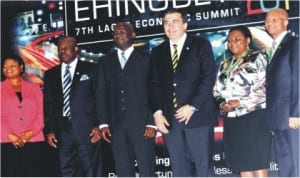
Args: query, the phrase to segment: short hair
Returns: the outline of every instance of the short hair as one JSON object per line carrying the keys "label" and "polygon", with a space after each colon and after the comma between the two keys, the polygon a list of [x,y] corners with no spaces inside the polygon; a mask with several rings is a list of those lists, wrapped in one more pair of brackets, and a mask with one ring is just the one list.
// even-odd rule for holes
{"label": "short hair", "polygon": [[182,19],[184,23],[188,23],[188,19],[187,15],[178,9],[170,9],[166,11],[165,10],[163,17],[164,19],[166,15],[174,13],[178,13],[181,14]]}
{"label": "short hair", "polygon": [[287,20],[288,18],[288,14],[286,10],[281,8],[274,8],[276,9],[271,9],[267,14],[271,12],[277,12],[285,18],[284,20]]}
{"label": "short hair", "polygon": [[238,26],[236,26],[232,28],[229,30],[229,34],[233,31],[240,31],[243,35],[245,38],[250,38],[250,42],[249,46],[251,45],[252,41],[252,36],[250,31],[248,27],[240,25]]}
{"label": "short hair", "polygon": [[77,45],[77,39],[73,36],[63,36],[59,38],[58,41],[58,43],[59,45],[62,40],[67,38],[72,39],[72,41],[74,45],[75,48]]}
{"label": "short hair", "polygon": [[26,66],[25,65],[25,64],[23,60],[19,55],[15,54],[12,54],[5,56],[3,62],[3,64],[6,60],[11,59],[15,61],[20,65]]}
{"label": "short hair", "polygon": [[22,64],[23,68],[23,72],[22,70],[21,75],[25,72],[25,64],[23,60],[19,55],[15,54],[10,54],[6,56],[4,56],[4,59],[2,61],[2,68],[4,63],[4,62],[9,59],[10,59],[17,62],[21,67]]}
{"label": "short hair", "polygon": [[127,27],[131,32],[135,32],[135,30],[134,26],[130,23],[128,23],[123,21],[120,21],[116,22],[116,24],[114,28],[114,31],[116,27],[119,23],[121,26],[121,24]]}

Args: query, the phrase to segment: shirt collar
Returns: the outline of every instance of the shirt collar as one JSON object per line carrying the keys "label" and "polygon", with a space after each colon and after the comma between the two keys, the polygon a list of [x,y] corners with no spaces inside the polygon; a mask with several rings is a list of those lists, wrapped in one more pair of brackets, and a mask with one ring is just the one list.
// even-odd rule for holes
{"label": "shirt collar", "polygon": [[64,73],[66,69],[66,66],[69,65],[70,67],[69,72],[70,70],[72,80],[75,72],[76,66],[78,62],[78,58],[75,58],[70,64],[62,63],[61,72],[62,77],[61,75],[62,79],[64,74]]}
{"label": "shirt collar", "polygon": [[117,50],[118,56],[121,56],[121,53],[124,52],[125,54],[126,59],[128,59],[131,54],[132,53],[134,49],[133,45],[132,45],[124,51],[122,51],[122,50],[118,48]]}
{"label": "shirt collar", "polygon": [[185,41],[187,37],[187,35],[185,32],[184,34],[177,43],[173,43],[170,39],[170,46],[171,52],[170,50],[171,54],[172,55],[174,51],[174,49],[173,44],[177,44],[177,50],[179,58],[180,58],[181,54]]}
{"label": "shirt collar", "polygon": [[277,47],[281,42],[287,33],[287,31],[282,32],[275,40],[276,42],[276,49]]}
{"label": "shirt collar", "polygon": [[173,43],[170,39],[170,45],[172,49],[173,45],[173,44],[177,44],[178,47],[182,47],[183,46],[185,41],[187,37],[187,35],[185,32],[182,37],[179,39],[177,43]]}
{"label": "shirt collar", "polygon": [[67,64],[63,62],[62,63],[62,69],[65,69],[67,65],[69,65],[71,69],[75,69],[76,66],[78,62],[78,58],[75,58],[71,63]]}

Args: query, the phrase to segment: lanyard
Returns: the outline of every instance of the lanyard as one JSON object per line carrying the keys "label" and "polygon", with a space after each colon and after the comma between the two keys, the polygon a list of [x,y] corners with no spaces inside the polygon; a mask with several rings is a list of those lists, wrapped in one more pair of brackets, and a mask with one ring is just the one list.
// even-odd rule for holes
{"label": "lanyard", "polygon": [[250,52],[249,49],[247,51],[243,53],[243,55],[239,58],[232,57],[232,58],[228,67],[225,72],[225,73],[227,77],[228,79],[229,77],[229,75],[233,68],[237,66],[242,60],[243,62],[243,60],[249,53]]}
{"label": "lanyard", "polygon": [[225,72],[225,73],[228,79],[229,75],[229,74],[235,66],[239,64],[240,60],[241,59],[232,59],[230,63]]}
{"label": "lanyard", "polygon": [[225,72],[226,78],[224,82],[225,86],[227,86],[229,78],[230,78],[230,72],[238,65],[243,61],[243,56],[242,58],[236,59],[232,59],[230,62],[230,63]]}

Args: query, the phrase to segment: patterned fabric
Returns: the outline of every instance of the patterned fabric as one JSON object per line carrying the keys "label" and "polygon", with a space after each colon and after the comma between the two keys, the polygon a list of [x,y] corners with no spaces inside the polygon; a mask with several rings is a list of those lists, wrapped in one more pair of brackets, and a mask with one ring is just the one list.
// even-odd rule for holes
{"label": "patterned fabric", "polygon": [[71,66],[67,65],[65,71],[63,81],[63,116],[69,117],[70,115],[70,98],[71,82],[71,74],[69,69],[70,67]]}
{"label": "patterned fabric", "polygon": [[178,56],[177,45],[175,44],[173,45],[174,51],[174,52],[172,56],[172,64],[174,72],[175,70],[176,69],[178,64],[178,59],[179,61]]}
{"label": "patterned fabric", "polygon": [[[174,72],[175,72],[176,69],[178,64],[178,59],[179,61],[178,56],[177,45],[175,44],[173,45],[174,51],[172,57],[172,64]],[[173,93],[173,104],[174,108],[177,108],[177,100],[175,90]]]}
{"label": "patterned fabric", "polygon": [[248,113],[255,110],[260,109],[266,108],[265,79],[266,73],[267,59],[267,55],[263,53],[252,51],[248,51],[248,53],[238,60],[233,57],[226,59],[221,63],[218,73],[216,82],[213,90],[214,96],[219,104],[224,101],[226,102],[230,100],[240,100],[240,106],[236,108],[233,112],[228,112],[220,111],[221,115],[228,117],[237,117]]}

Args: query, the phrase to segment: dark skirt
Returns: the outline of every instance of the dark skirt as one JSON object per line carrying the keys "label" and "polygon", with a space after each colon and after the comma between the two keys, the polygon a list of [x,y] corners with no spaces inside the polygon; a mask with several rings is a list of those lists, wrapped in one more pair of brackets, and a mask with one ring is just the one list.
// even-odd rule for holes
{"label": "dark skirt", "polygon": [[45,166],[44,166],[47,161],[46,159],[45,161],[45,150],[46,146],[47,146],[45,142],[27,142],[23,148],[15,149],[14,146],[10,143],[1,143],[1,176],[4,177],[37,177],[48,176],[46,175],[45,174]]}
{"label": "dark skirt", "polygon": [[252,171],[261,169],[265,169],[269,168],[271,153],[271,133],[268,128],[266,118],[266,110],[257,110],[248,114],[235,118],[224,118],[224,142],[225,162],[228,167],[235,172],[248,171]]}

